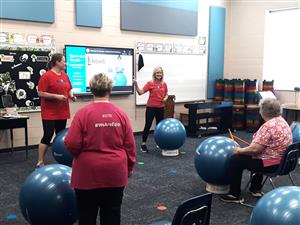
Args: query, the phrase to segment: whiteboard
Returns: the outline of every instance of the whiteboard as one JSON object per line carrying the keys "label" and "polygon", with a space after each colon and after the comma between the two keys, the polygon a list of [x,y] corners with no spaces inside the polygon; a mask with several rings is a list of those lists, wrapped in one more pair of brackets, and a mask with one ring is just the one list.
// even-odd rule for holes
{"label": "whiteboard", "polygon": [[[144,67],[136,73],[136,79],[139,86],[142,89],[145,84],[152,79],[153,69],[158,66],[162,67],[164,71],[164,80],[167,84],[168,88],[168,95],[175,95],[176,99],[175,102],[184,102],[197,101],[201,100],[206,99],[207,73],[207,65],[205,64],[206,60],[203,61],[204,55],[195,55],[173,54],[142,53],[144,63]],[[145,93],[146,94],[140,95],[136,94],[136,105],[144,105],[147,103],[149,92]]]}

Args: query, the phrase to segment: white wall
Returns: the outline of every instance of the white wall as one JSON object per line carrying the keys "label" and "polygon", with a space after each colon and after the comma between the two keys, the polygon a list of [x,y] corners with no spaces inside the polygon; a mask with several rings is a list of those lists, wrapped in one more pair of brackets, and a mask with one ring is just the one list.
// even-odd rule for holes
{"label": "white wall", "polygon": [[[120,0],[106,0],[102,1],[103,5],[102,9],[103,15],[103,25],[102,29],[77,27],[75,25],[75,13],[74,15],[75,4],[74,0],[55,0],[55,24],[50,24],[9,20],[0,20],[0,28],[1,32],[19,33],[28,34],[45,34],[54,35],[56,42],[57,51],[61,53],[65,44],[104,46],[119,47],[126,47],[133,48],[136,41],[191,44],[197,44],[198,37],[193,37],[169,35],[149,33],[122,31],[120,29]],[[134,94],[129,96],[124,96],[112,97],[111,101],[124,109],[127,113],[133,125],[134,131],[142,131],[144,123],[144,107],[136,107]],[[209,5],[220,6],[226,7],[226,1],[217,1],[199,0],[198,23],[198,35],[207,37],[208,31]],[[32,145],[38,144],[42,135],[42,131],[40,113],[25,113],[31,117],[28,123],[29,129],[29,144]],[[0,149],[7,148],[10,146],[9,135],[8,131],[0,131]],[[19,129],[14,132],[15,138],[15,146],[24,146],[24,137],[23,130]],[[71,103],[71,111],[72,115],[81,107],[87,103],[85,102]],[[182,105],[176,105],[176,112],[184,110]],[[207,66],[200,68],[202,73],[207,73]],[[207,65],[207,57],[203,57],[204,65]]]}
{"label": "white wall", "polygon": [[[263,65],[264,34],[265,18],[265,11],[268,10],[283,8],[296,7],[300,6],[300,1],[296,0],[288,0],[284,1],[280,0],[264,1],[253,1],[238,0],[234,1],[230,1],[227,12],[227,19],[228,21],[226,29],[225,52],[225,63],[224,70],[225,78],[257,79],[260,85],[262,81]],[[280,101],[284,103],[293,101],[294,98],[290,98],[295,94],[287,92],[279,92],[278,95]]]}

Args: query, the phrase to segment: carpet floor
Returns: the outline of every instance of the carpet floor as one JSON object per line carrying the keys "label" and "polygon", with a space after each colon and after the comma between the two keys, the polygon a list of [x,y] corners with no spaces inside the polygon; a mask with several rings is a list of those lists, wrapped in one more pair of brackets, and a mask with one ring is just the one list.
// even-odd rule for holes
{"label": "carpet floor", "polygon": [[[141,135],[136,135],[137,151],[137,164],[134,170],[134,174],[130,179],[129,184],[126,188],[122,206],[122,225],[144,225],[161,220],[172,220],[174,214],[178,205],[185,200],[198,195],[205,193],[206,183],[197,175],[194,165],[195,150],[200,143],[208,137],[198,138],[188,138],[180,150],[181,154],[176,157],[165,157],[161,155],[161,151],[157,148],[151,133],[148,141],[149,153],[142,153],[139,149],[141,139]],[[20,188],[25,179],[34,169],[37,157],[37,149],[29,150],[29,158],[25,161],[25,151],[20,151],[12,153],[0,153],[0,225],[23,225],[28,224],[24,219],[19,209],[18,198]],[[210,225],[245,225],[249,224],[249,220],[252,209],[238,204],[225,203],[219,200],[219,196],[214,194],[213,198]],[[280,177],[275,182],[277,186],[291,185],[288,177]],[[252,134],[242,131],[238,131],[235,135],[250,142]],[[56,163],[51,154],[50,148],[46,157],[46,164]],[[299,167],[292,173],[296,183],[300,184]],[[251,204],[255,204],[257,200],[246,192],[245,200]],[[249,173],[245,172],[243,178],[243,186],[249,180]],[[264,192],[271,191],[271,187],[268,182],[264,187]],[[167,210],[163,211],[156,209],[160,205],[167,206]]]}

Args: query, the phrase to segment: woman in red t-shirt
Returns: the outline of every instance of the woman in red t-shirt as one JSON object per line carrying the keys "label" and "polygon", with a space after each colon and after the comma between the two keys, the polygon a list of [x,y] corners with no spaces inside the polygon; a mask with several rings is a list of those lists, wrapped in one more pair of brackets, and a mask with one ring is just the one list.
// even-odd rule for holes
{"label": "woman in red t-shirt", "polygon": [[94,102],[78,110],[73,119],[64,143],[74,157],[72,168],[71,186],[75,188],[79,213],[79,225],[96,225],[96,219],[100,208],[100,225],[120,225],[121,215],[121,207],[124,188],[128,182],[128,177],[132,175],[133,168],[136,162],[136,147],[132,127],[128,118],[124,111],[115,105],[109,102],[109,96],[111,92],[113,80],[104,74],[100,73],[92,78],[90,82],[90,87],[91,91],[94,96]]}
{"label": "woman in red t-shirt", "polygon": [[52,55],[48,65],[49,70],[45,73],[42,76],[39,80],[38,87],[38,94],[41,100],[41,113],[43,128],[44,133],[38,148],[38,157],[37,168],[44,165],[44,159],[48,146],[49,146],[54,133],[58,134],[57,133],[65,128],[67,120],[70,118],[70,111],[68,99],[69,98],[76,102],[76,96],[73,95],[72,91],[72,87],[68,76],[65,72],[66,67],[65,64],[65,58],[61,53],[56,53]]}
{"label": "woman in red t-shirt", "polygon": [[136,88],[137,94],[141,95],[149,91],[149,96],[146,107],[145,118],[145,124],[142,137],[141,150],[143,152],[148,152],[148,147],[147,149],[146,143],[149,133],[154,117],[155,117],[157,125],[164,117],[164,108],[165,102],[168,98],[168,89],[167,84],[163,81],[164,73],[162,67],[158,67],[154,68],[152,76],[152,81],[148,81],[142,89],[139,88],[137,83],[135,80],[133,81]]}

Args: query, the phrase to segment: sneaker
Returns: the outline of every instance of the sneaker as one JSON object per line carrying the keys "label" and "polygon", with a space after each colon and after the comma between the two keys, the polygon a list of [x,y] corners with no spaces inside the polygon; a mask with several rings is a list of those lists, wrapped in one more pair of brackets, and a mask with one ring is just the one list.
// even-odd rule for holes
{"label": "sneaker", "polygon": [[142,146],[141,144],[141,149],[140,147],[141,152],[146,153],[148,152],[148,150],[147,146],[143,144]]}
{"label": "sneaker", "polygon": [[250,189],[247,191],[254,197],[259,198],[263,196],[265,194],[261,191],[253,191]]}
{"label": "sneaker", "polygon": [[44,162],[39,162],[36,166],[35,168],[38,169],[45,166]]}
{"label": "sneaker", "polygon": [[229,194],[225,195],[222,195],[220,198],[221,200],[225,202],[236,203],[241,203],[245,200],[241,197],[237,197],[233,195]]}

